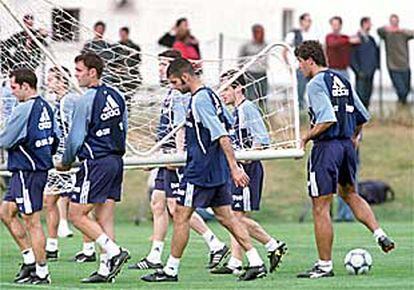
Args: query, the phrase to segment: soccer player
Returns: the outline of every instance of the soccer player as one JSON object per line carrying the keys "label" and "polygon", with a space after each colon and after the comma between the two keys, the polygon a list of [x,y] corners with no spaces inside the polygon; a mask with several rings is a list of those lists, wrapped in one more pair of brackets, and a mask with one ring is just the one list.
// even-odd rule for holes
{"label": "soccer player", "polygon": [[[269,271],[272,272],[276,269],[286,251],[286,244],[282,241],[277,241],[266,232],[261,225],[248,216],[248,212],[259,211],[260,205],[264,175],[262,163],[259,161],[251,161],[247,162],[242,162],[241,165],[250,179],[248,187],[238,187],[231,181],[229,186],[229,190],[233,197],[232,208],[236,216],[248,231],[250,236],[264,245],[267,251],[270,264]],[[245,97],[245,92],[246,82],[244,76],[241,75],[222,91],[221,97],[226,105],[230,105],[236,107],[233,113],[232,136],[233,142],[235,147],[240,149],[255,148],[262,149],[267,147],[271,141],[259,110],[254,103]],[[231,256],[227,263],[222,266],[212,270],[211,273],[216,274],[236,274],[241,272],[242,266],[243,252],[242,248],[232,235],[231,237],[232,247]],[[228,81],[237,74],[237,70],[230,70],[221,75],[221,82],[224,83]]]}
{"label": "soccer player", "polygon": [[355,188],[357,159],[355,150],[358,140],[358,136],[362,129],[363,124],[369,120],[369,114],[362,104],[358,96],[345,77],[327,68],[325,57],[321,44],[316,41],[306,41],[295,50],[301,70],[305,76],[311,79],[307,86],[309,98],[309,112],[311,119],[311,128],[302,138],[302,147],[306,148],[307,143],[312,139],[313,147],[308,162],[308,188],[309,194],[312,199],[315,236],[319,259],[311,270],[298,274],[298,278],[317,278],[334,276],[332,258],[332,252],[333,232],[330,214],[330,207],[334,193],[339,193],[352,210],[356,218],[370,230],[382,250],[386,253],[394,249],[395,244],[380,227],[370,206],[358,194]]}
{"label": "soccer player", "polygon": [[[41,225],[40,214],[43,204],[43,193],[47,180],[48,170],[53,167],[52,154],[56,153],[57,143],[53,111],[44,98],[37,94],[37,77],[30,69],[19,69],[11,72],[11,88],[14,96],[18,99],[19,103],[14,109],[3,130],[0,134],[0,147],[8,150],[8,169],[12,174],[9,190],[4,197],[4,201],[1,206],[1,219],[8,229],[22,252],[23,258],[23,263],[19,272],[13,282],[19,283],[42,284],[50,284],[51,282],[45,255],[45,236]],[[23,219],[25,226],[22,225],[18,218],[18,212]]]}
{"label": "soccer player", "polygon": [[[68,199],[72,190],[74,176],[72,174],[49,172],[48,181],[46,185],[44,203],[45,201],[47,226],[48,232],[48,237],[46,241],[46,256],[48,260],[56,260],[58,257],[58,237],[59,211],[57,203],[60,198]],[[72,120],[72,116],[78,95],[70,91],[70,86],[68,78],[60,71],[58,67],[53,67],[48,71],[47,83],[49,91],[56,96],[55,109],[54,113],[59,131],[59,142],[58,151],[54,158],[61,159],[65,148],[65,143]],[[69,76],[70,74],[67,68],[61,67]]]}
{"label": "soccer player", "polygon": [[184,170],[184,175],[180,185],[180,189],[174,216],[174,227],[171,245],[171,254],[164,269],[142,277],[142,280],[149,282],[178,281],[178,269],[183,252],[187,244],[189,236],[190,221],[192,214],[197,207],[205,208],[211,206],[218,221],[232,233],[245,251],[249,262],[246,272],[239,277],[240,280],[251,280],[266,276],[266,269],[257,251],[252,245],[247,231],[233,213],[230,206],[232,201],[231,196],[227,189],[227,184],[229,177],[229,170],[236,185],[244,187],[248,185],[249,179],[243,169],[237,163],[227,130],[230,126],[229,116],[226,116],[227,111],[218,97],[210,88],[204,86],[196,74],[190,62],[184,59],[175,59],[167,69],[167,76],[173,87],[183,93],[192,92],[186,122],[186,130],[185,137],[187,149],[187,160]]}
{"label": "soccer player", "polygon": [[[159,168],[155,181],[155,186],[151,198],[151,207],[153,214],[153,239],[151,251],[147,256],[135,264],[129,266],[130,269],[162,269],[161,257],[164,245],[165,238],[168,228],[168,210],[173,217],[176,205],[176,193],[178,189],[182,168],[163,167],[165,168]],[[175,127],[184,122],[189,99],[188,95],[181,94],[178,90],[170,89],[162,105],[160,120],[157,130],[157,137],[159,141],[169,134]],[[218,265],[228,252],[229,248],[215,236],[215,235],[207,226],[202,218],[195,212],[191,215],[190,224],[191,228],[203,237],[209,248],[210,252],[210,257],[209,268],[213,268]],[[159,55],[160,61],[159,65],[160,79],[162,85],[168,82],[166,75],[166,71],[170,62],[173,60],[181,57],[181,53],[175,50],[167,50]],[[184,130],[182,127],[174,137],[164,143],[162,147],[166,152],[177,150],[182,152],[184,149]]]}
{"label": "soccer player", "polygon": [[[82,162],[82,166],[76,175],[76,181],[69,209],[69,217],[75,227],[99,245],[103,251],[100,257],[100,266],[98,271],[92,273],[89,277],[81,281],[85,283],[103,283],[112,281],[130,257],[129,252],[121,248],[115,243],[114,222],[115,203],[120,201],[123,175],[123,162],[122,157],[125,153],[127,124],[127,118],[125,102],[123,96],[113,88],[101,83],[100,79],[104,66],[103,60],[94,53],[84,53],[75,58],[75,74],[80,86],[88,88],[84,95],[80,97],[78,103],[83,105],[76,106],[71,129],[67,138],[66,147],[61,164],[57,165],[58,170],[69,170],[77,155]],[[94,209],[96,220],[92,219],[87,215]]]}

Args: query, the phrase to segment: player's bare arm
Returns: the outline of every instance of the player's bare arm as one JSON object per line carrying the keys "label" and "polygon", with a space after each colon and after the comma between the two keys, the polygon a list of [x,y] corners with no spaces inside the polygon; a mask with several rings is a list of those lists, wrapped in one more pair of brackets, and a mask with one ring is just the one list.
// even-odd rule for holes
{"label": "player's bare arm", "polygon": [[225,155],[228,162],[231,174],[234,181],[237,186],[243,187],[247,186],[249,182],[249,178],[242,168],[237,163],[233,148],[232,147],[230,138],[227,136],[222,136],[219,140],[220,145]]}
{"label": "player's bare arm", "polygon": [[316,124],[312,129],[308,131],[308,133],[303,136],[301,142],[301,149],[305,149],[308,142],[312,139],[318,136],[324,132],[336,122],[326,122],[324,123]]}

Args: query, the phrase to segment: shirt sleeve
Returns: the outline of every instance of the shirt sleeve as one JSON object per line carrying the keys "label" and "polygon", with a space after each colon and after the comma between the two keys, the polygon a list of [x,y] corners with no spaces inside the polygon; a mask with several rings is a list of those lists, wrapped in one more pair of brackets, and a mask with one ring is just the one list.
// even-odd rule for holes
{"label": "shirt sleeve", "polygon": [[216,109],[212,103],[208,95],[203,91],[197,94],[194,98],[192,112],[193,110],[194,117],[196,122],[201,122],[204,127],[210,131],[211,141],[214,141],[218,139],[223,136],[227,136],[228,134],[227,130],[225,129],[224,125],[220,120],[217,114]]}
{"label": "shirt sleeve", "polygon": [[127,134],[128,128],[128,110],[125,110],[123,116],[122,124],[124,132],[126,132]]}
{"label": "shirt sleeve", "polygon": [[284,41],[289,45],[292,46],[294,46],[295,33],[292,31],[287,33]]}
{"label": "shirt sleeve", "polygon": [[404,30],[403,31],[406,36],[407,36],[407,40],[410,40],[414,38],[414,30],[406,29]]}
{"label": "shirt sleeve", "polygon": [[270,140],[268,132],[264,123],[261,115],[258,109],[252,104],[251,106],[247,106],[243,109],[246,111],[244,112],[245,116],[245,125],[249,131],[253,138],[253,143],[255,144],[266,145],[270,144]]}
{"label": "shirt sleeve", "polygon": [[70,126],[71,126],[74,115],[74,113],[76,105],[77,102],[80,97],[76,94],[74,93],[70,93],[66,95],[63,100],[64,102],[64,106],[63,110],[65,114],[65,119],[69,125]]}
{"label": "shirt sleeve", "polygon": [[356,121],[357,125],[360,125],[365,123],[369,121],[370,117],[370,114],[362,103],[357,93],[353,88],[352,90],[353,92],[354,104],[356,111],[355,110],[356,116]]}
{"label": "shirt sleeve", "polygon": [[308,85],[308,92],[310,105],[315,115],[315,119],[316,124],[331,122],[337,122],[336,116],[327,91],[323,88],[324,87],[315,80]]}
{"label": "shirt sleeve", "polygon": [[377,29],[377,33],[381,39],[385,39],[386,36],[386,32],[385,27],[381,27]]}
{"label": "shirt sleeve", "polygon": [[94,90],[89,90],[81,97],[80,97],[76,103],[71,128],[66,142],[66,146],[62,161],[63,165],[70,165],[74,161],[79,150],[83,144],[86,136],[89,124],[91,120],[92,107],[94,98],[96,91]]}
{"label": "shirt sleeve", "polygon": [[20,104],[15,107],[10,116],[4,128],[0,133],[0,147],[7,149],[12,148],[17,143],[21,140],[26,137],[27,133],[27,125],[31,112],[34,100],[30,100]]}

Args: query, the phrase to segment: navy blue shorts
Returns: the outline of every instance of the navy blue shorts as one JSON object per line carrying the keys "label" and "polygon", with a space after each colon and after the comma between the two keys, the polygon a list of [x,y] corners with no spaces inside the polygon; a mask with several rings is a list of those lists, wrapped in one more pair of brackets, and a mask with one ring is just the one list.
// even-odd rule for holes
{"label": "navy blue shorts", "polygon": [[173,198],[177,195],[180,188],[180,182],[182,178],[183,167],[181,167],[174,170],[165,170],[165,187],[164,189],[166,193],[166,197],[169,198]]}
{"label": "navy blue shorts", "polygon": [[180,182],[182,175],[182,167],[178,168],[175,170],[169,170],[163,167],[158,169],[158,171],[157,175],[155,179],[155,184],[154,189],[163,191],[166,193],[166,197],[169,198],[174,198],[177,194],[178,189],[179,191]]}
{"label": "navy blue shorts", "polygon": [[13,172],[10,182],[9,190],[8,190],[3,199],[4,201],[15,202],[17,206],[20,213],[28,215],[38,211],[41,211],[43,207],[43,194],[47,181],[48,175],[47,171],[19,171],[17,172]]}
{"label": "navy blue shorts", "polygon": [[105,203],[107,199],[111,199],[117,202],[121,201],[121,195],[123,176],[123,161],[121,156],[115,155],[110,155],[105,157],[97,159],[90,159],[83,161],[82,165],[76,175],[76,181],[73,193],[71,198],[72,202],[86,204]]}
{"label": "navy blue shorts", "polygon": [[159,190],[164,191],[164,186],[165,182],[164,181],[165,177],[165,173],[166,169],[165,167],[159,167],[158,169],[154,184],[154,188],[155,190]]}
{"label": "navy blue shorts", "polygon": [[183,206],[195,208],[200,208],[217,207],[224,206],[232,204],[232,198],[230,192],[229,192],[227,183],[223,185],[215,187],[208,188],[195,185],[188,182],[182,181],[180,184],[180,190],[178,190],[176,195],[177,203]]}
{"label": "navy blue shorts", "polygon": [[318,197],[338,192],[337,191],[337,184],[343,185],[355,185],[357,166],[357,159],[355,147],[350,139],[345,139],[343,140],[331,140],[314,142],[308,161],[308,192],[311,197]]}
{"label": "navy blue shorts", "polygon": [[232,206],[233,211],[241,211],[245,212],[250,211],[258,211],[260,208],[261,197],[263,184],[264,173],[262,163],[259,161],[254,161],[247,164],[242,164],[243,168],[250,179],[249,185],[244,188],[235,186],[234,182],[230,179],[229,186],[233,201]]}

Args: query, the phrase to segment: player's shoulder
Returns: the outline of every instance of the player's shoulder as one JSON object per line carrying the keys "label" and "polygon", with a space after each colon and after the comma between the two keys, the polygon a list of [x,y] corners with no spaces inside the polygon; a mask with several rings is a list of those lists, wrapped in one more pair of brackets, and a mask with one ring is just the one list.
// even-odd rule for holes
{"label": "player's shoulder", "polygon": [[310,80],[308,83],[307,88],[308,86],[308,90],[318,89],[322,89],[323,88],[325,84],[325,80],[324,80],[326,72],[321,72],[317,74],[312,78]]}
{"label": "player's shoulder", "polygon": [[194,93],[192,97],[193,98],[193,102],[197,105],[200,105],[207,104],[211,103],[211,99],[210,95],[212,90],[206,87],[202,87],[204,88],[201,88]]}
{"label": "player's shoulder", "polygon": [[258,108],[256,104],[250,100],[246,99],[240,104],[239,109],[242,109],[244,111],[254,111],[258,110]]}
{"label": "player's shoulder", "polygon": [[16,113],[20,111],[30,110],[33,106],[36,100],[37,99],[33,98],[23,102],[18,102],[14,109],[15,112],[16,110]]}
{"label": "player's shoulder", "polygon": [[62,100],[65,104],[66,105],[74,104],[79,100],[81,95],[73,91],[68,91],[70,92],[66,93]]}

